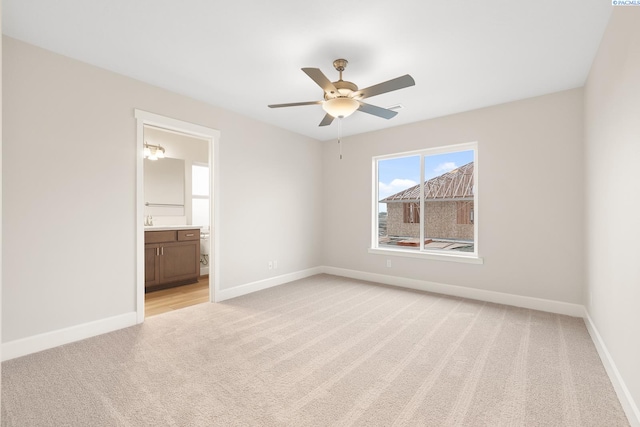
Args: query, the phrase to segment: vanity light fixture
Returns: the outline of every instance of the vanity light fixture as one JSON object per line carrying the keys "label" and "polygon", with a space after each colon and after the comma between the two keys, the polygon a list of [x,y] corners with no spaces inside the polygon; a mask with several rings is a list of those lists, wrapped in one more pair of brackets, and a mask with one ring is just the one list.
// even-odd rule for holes
{"label": "vanity light fixture", "polygon": [[145,142],[144,147],[144,158],[148,158],[150,160],[157,160],[165,157],[165,150],[162,146],[149,144]]}

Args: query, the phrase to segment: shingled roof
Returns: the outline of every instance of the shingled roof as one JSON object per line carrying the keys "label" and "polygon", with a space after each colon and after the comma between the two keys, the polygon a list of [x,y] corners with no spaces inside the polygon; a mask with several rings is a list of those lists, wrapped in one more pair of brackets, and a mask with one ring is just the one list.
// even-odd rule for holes
{"label": "shingled roof", "polygon": [[[453,199],[457,200],[473,198],[474,172],[474,163],[470,162],[449,172],[426,181],[424,185],[425,193],[425,200],[432,200]],[[420,185],[417,185],[390,196],[380,201],[380,203],[399,202],[414,202],[419,201]]]}

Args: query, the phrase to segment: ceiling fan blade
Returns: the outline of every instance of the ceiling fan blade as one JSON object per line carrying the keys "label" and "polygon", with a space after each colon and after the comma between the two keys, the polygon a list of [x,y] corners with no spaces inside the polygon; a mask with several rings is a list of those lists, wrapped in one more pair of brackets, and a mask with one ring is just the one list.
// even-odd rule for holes
{"label": "ceiling fan blade", "polygon": [[267,106],[270,108],[278,108],[285,107],[300,106],[311,105],[322,104],[323,101],[311,101],[307,102],[290,103],[282,104],[273,104]]}
{"label": "ceiling fan blade", "polygon": [[357,110],[386,119],[390,119],[396,116],[398,112],[369,104],[363,103],[365,102],[360,102],[360,106]]}
{"label": "ceiling fan blade", "polygon": [[313,80],[327,93],[336,93],[337,91],[336,87],[333,84],[322,72],[320,69],[314,68],[302,68],[303,73],[304,72]]}
{"label": "ceiling fan blade", "polygon": [[331,124],[334,119],[334,117],[327,113],[319,125],[320,126],[326,126]]}
{"label": "ceiling fan blade", "polygon": [[374,96],[408,87],[415,85],[415,81],[409,74],[381,83],[365,88],[356,92],[353,96],[353,98],[362,99]]}

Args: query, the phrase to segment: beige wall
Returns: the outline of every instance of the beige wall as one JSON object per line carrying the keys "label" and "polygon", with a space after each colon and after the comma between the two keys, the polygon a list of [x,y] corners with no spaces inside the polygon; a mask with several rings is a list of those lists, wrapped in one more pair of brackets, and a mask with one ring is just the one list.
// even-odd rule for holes
{"label": "beige wall", "polygon": [[586,256],[586,289],[584,297],[588,312],[601,336],[628,390],[629,396],[635,403],[636,425],[640,425],[640,374],[638,368],[640,357],[640,245],[640,223],[637,219],[640,208],[640,7],[615,8],[588,78],[585,90],[585,142],[586,220],[584,232],[588,237]]}
{"label": "beige wall", "polygon": [[[339,159],[335,144],[324,144],[324,257],[326,265],[341,268],[541,298],[578,304],[582,303],[584,229],[583,224],[582,89],[567,91],[351,137],[343,138],[343,160]],[[368,253],[371,242],[372,200],[372,157],[382,155],[474,141],[478,141],[478,198],[475,215],[479,225],[478,253],[486,260],[483,266],[422,259],[394,257],[391,269],[386,266],[387,256]]]}
{"label": "beige wall", "polygon": [[[220,282],[224,289],[321,265],[321,228],[310,224],[321,224],[322,203],[313,189],[322,188],[321,143],[317,141],[44,50],[4,36],[3,41],[4,117],[4,151],[3,166],[4,184],[3,237],[4,251],[2,339],[7,342],[135,311],[136,243],[136,122],[134,116],[135,108],[220,130]],[[278,270],[268,270],[268,260],[278,260]]]}

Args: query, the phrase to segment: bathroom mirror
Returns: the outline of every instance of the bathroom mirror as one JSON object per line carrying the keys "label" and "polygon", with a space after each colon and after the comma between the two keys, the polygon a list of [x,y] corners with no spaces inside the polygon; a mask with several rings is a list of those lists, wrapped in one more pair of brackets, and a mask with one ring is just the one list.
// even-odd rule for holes
{"label": "bathroom mirror", "polygon": [[185,161],[181,159],[167,158],[154,160],[144,159],[144,199],[146,208],[153,208],[155,215],[175,215],[176,209],[184,210],[185,198]]}

